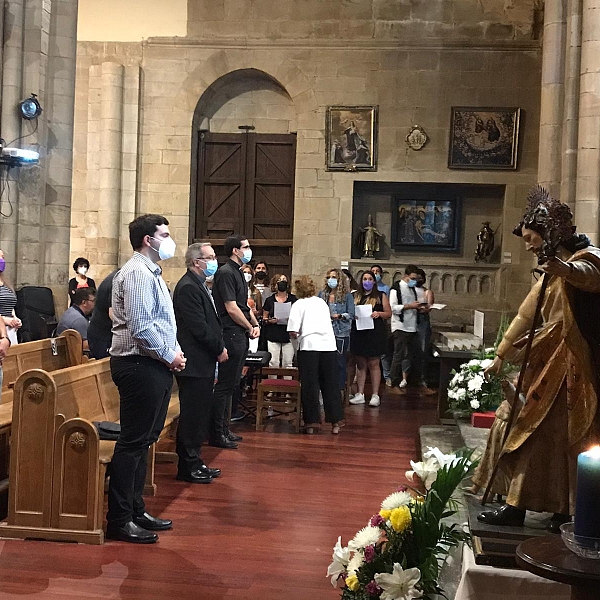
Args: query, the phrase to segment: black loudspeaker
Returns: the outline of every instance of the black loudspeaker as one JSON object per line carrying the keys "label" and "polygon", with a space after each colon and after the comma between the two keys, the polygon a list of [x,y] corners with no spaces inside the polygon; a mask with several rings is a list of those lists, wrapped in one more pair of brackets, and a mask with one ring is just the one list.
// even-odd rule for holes
{"label": "black loudspeaker", "polygon": [[32,286],[25,286],[16,292],[17,302],[15,309],[16,314],[21,320],[23,325],[18,331],[18,338],[19,342],[27,342],[51,337],[58,323],[56,316],[53,295],[51,289],[46,287]]}

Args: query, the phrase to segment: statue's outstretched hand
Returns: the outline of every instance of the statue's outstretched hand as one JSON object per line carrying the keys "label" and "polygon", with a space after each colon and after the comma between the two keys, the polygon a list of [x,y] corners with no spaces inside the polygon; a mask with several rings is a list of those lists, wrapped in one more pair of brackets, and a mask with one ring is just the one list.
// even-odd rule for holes
{"label": "statue's outstretched hand", "polygon": [[485,369],[484,373],[484,377],[488,380],[491,375],[499,375],[502,369],[503,364],[503,360],[496,355],[492,363],[489,367]]}
{"label": "statue's outstretched hand", "polygon": [[572,272],[572,268],[570,264],[564,261],[557,257],[551,258],[545,263],[539,267],[543,272],[552,275],[565,278],[569,276]]}

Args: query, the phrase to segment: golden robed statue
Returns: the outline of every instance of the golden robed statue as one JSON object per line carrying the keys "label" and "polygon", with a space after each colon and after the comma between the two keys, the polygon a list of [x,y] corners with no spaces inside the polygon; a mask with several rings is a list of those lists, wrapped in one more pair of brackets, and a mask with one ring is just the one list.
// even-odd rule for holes
{"label": "golden robed statue", "polygon": [[577,455],[598,441],[600,432],[597,413],[600,365],[600,250],[592,246],[588,236],[575,233],[570,207],[552,198],[541,186],[530,192],[527,212],[513,232],[522,238],[528,251],[535,252],[547,282],[547,291],[540,300],[541,279],[532,289],[523,302],[497,350],[497,355],[488,371],[498,373],[504,361],[517,365],[521,364],[539,299],[541,307],[541,324],[535,332],[523,381],[522,394],[515,411],[516,416],[505,440],[496,430],[505,430],[509,405],[505,403],[498,411],[487,448],[474,479],[477,485],[484,486],[489,483],[494,464],[498,467],[491,491],[506,495],[506,504],[500,508],[479,513],[478,520],[493,525],[523,525],[526,510],[555,513],[547,528],[553,532],[574,513]]}
{"label": "golden robed statue", "polygon": [[361,230],[362,234],[362,240],[363,258],[374,258],[374,252],[380,251],[379,240],[382,236],[373,223],[372,216],[369,214],[367,226]]}

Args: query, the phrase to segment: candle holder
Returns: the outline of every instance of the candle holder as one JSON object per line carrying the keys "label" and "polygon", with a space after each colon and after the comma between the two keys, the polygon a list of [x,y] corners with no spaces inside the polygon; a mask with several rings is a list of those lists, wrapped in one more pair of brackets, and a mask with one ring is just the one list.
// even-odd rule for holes
{"label": "candle holder", "polygon": [[562,540],[569,549],[580,557],[594,559],[600,559],[600,538],[594,538],[582,536],[576,536],[574,532],[574,522],[569,522],[561,525],[560,528]]}

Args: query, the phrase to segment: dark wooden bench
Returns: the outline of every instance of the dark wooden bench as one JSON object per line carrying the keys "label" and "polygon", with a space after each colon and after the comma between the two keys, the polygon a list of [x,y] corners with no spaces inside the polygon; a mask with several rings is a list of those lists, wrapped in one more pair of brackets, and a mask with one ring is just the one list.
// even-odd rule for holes
{"label": "dark wooden bench", "polygon": [[[17,380],[14,390],[12,437],[9,485],[9,507],[7,522],[0,525],[0,537],[28,538],[101,544],[105,538],[102,528],[106,469],[112,457],[115,442],[101,441],[92,421],[119,421],[119,393],[111,378],[109,358],[49,373],[36,369],[25,372]],[[167,432],[180,411],[176,392],[172,398],[163,434]],[[154,448],[152,448],[149,460],[147,487],[154,488],[153,480]]]}

